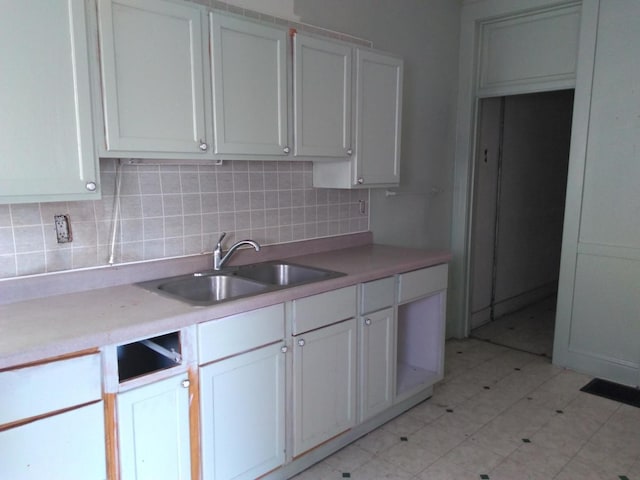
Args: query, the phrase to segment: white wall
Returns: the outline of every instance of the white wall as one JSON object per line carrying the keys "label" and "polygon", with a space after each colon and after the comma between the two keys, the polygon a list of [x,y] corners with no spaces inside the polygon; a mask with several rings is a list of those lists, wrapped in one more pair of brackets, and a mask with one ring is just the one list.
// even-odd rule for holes
{"label": "white wall", "polygon": [[294,10],[303,22],[361,37],[372,41],[375,48],[401,56],[405,60],[401,172],[401,193],[393,197],[387,197],[383,190],[371,190],[371,226],[375,242],[415,247],[449,247],[451,216],[451,201],[457,74],[459,22],[461,5],[459,0],[295,0]]}

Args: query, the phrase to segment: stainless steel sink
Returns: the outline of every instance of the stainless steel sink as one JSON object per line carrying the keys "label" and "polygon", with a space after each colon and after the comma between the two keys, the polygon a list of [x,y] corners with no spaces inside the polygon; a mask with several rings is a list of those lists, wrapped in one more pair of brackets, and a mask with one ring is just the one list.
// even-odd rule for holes
{"label": "stainless steel sink", "polygon": [[238,268],[236,275],[247,278],[271,285],[284,286],[291,286],[323,280],[343,275],[342,273],[312,267],[304,266],[277,261],[251,265]]}
{"label": "stainless steel sink", "polygon": [[150,290],[154,290],[160,293],[186,301],[193,305],[210,305],[224,301],[248,296],[263,292],[268,289],[268,285],[230,274],[212,273],[195,274],[182,276],[142,283],[141,286]]}
{"label": "stainless steel sink", "polygon": [[345,275],[344,273],[326,270],[318,268],[299,265],[281,261],[273,261],[238,267],[232,267],[219,271],[214,270],[138,283],[139,286],[156,293],[183,301],[195,306],[206,306],[225,301],[246,297],[266,292],[329,279]]}

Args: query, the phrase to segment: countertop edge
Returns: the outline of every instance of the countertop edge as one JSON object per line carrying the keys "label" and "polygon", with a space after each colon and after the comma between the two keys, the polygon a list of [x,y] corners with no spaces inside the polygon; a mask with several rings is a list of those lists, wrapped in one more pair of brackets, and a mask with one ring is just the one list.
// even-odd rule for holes
{"label": "countertop edge", "polygon": [[[0,340],[0,370],[92,348],[138,340],[148,335],[155,335],[228,316],[397,274],[449,262],[453,256],[447,250],[425,250],[369,244],[285,258],[291,262],[341,271],[347,275],[327,280],[269,292],[208,307],[192,307],[180,301],[166,298],[131,284],[108,287],[19,302],[0,306],[0,325],[4,339]],[[68,331],[52,329],[50,333],[41,332],[40,338],[33,338],[34,330],[59,320],[55,310],[64,312],[68,303],[69,317],[80,317],[84,312],[82,304],[92,305],[97,309],[105,309],[104,321],[99,314],[84,322],[79,318],[64,318]],[[123,297],[122,304],[105,299],[113,296]],[[22,348],[12,343],[12,333],[15,341],[22,340]],[[125,322],[128,317],[136,317],[132,323]],[[99,304],[104,297],[104,305]]]}

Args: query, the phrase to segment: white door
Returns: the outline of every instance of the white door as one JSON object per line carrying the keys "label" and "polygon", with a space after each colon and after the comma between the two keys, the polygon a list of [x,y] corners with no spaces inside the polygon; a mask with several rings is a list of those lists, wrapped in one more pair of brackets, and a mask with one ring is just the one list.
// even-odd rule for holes
{"label": "white door", "polygon": [[203,479],[208,480],[227,480],[254,479],[284,464],[285,415],[284,410],[285,380],[285,347],[279,343],[205,366],[200,368]]}
{"label": "white door", "polygon": [[211,13],[210,20],[214,112],[215,152],[221,154],[284,155],[288,154],[287,107],[287,31],[234,17]]}
{"label": "white door", "polygon": [[45,418],[0,432],[0,478],[9,480],[106,480],[104,413],[104,406],[101,401],[90,405]]}
{"label": "white door", "polygon": [[363,316],[359,320],[359,368],[360,390],[360,420],[363,421],[369,418],[391,406],[393,401],[394,343],[394,308],[389,308]]}
{"label": "white door", "polygon": [[395,57],[367,50],[357,49],[356,54],[356,127],[355,155],[356,164],[354,184],[370,185],[399,183],[399,179],[402,96],[403,61]]}
{"label": "white door", "polygon": [[164,153],[185,153],[211,157],[207,130],[206,111],[210,96],[205,95],[203,41],[204,12],[198,7],[187,3],[181,4],[160,0],[99,0],[99,11],[103,101],[106,132],[106,155],[115,156],[122,152],[145,152],[147,157],[160,156]]}
{"label": "white door", "polygon": [[161,480],[190,480],[189,393],[186,373],[150,384],[119,394],[117,398],[118,432],[121,480],[144,480],[148,479]]}
{"label": "white door", "polygon": [[295,156],[313,156],[347,158],[351,149],[351,92],[352,50],[351,46],[326,40],[296,34],[294,38],[294,124]]}
{"label": "white door", "polygon": [[325,441],[347,430],[355,425],[356,396],[356,319],[352,319],[303,334],[294,338],[293,354],[293,415],[293,432],[294,438],[293,455],[297,456]]}
{"label": "white door", "polygon": [[56,1],[44,0],[3,2],[0,17],[0,165],[0,203],[6,203],[90,199],[92,193],[98,194],[97,163],[93,138],[85,4],[83,0]]}

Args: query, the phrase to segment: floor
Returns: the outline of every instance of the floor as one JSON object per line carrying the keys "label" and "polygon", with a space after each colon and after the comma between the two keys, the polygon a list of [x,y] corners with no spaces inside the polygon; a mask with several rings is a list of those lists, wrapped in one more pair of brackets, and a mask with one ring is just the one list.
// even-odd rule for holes
{"label": "floor", "polygon": [[515,312],[506,315],[475,329],[471,333],[472,337],[490,341],[490,342],[541,355],[552,357],[555,322],[556,296],[554,295]]}
{"label": "floor", "polygon": [[473,479],[508,480],[640,480],[640,409],[578,391],[590,377],[551,365],[548,358],[473,339],[448,341],[446,345],[445,379],[435,386],[434,396],[295,477],[295,480],[334,480],[348,478],[360,480],[469,480]]}

